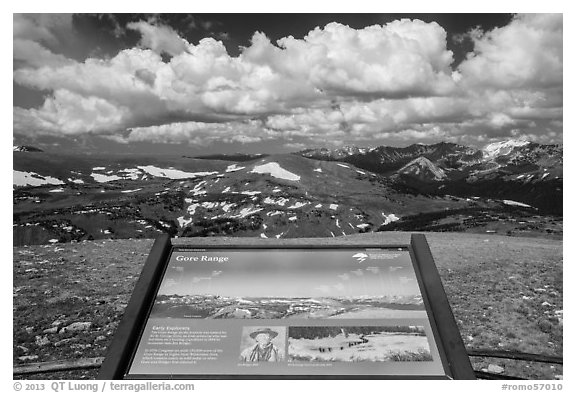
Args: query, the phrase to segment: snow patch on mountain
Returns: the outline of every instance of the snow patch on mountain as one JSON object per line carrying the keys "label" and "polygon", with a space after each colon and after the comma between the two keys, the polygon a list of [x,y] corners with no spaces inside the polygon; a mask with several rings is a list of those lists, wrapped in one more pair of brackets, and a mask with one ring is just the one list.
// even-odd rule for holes
{"label": "snow patch on mountain", "polygon": [[41,149],[30,146],[25,146],[19,145],[21,146],[13,146],[13,151],[16,152],[43,152]]}
{"label": "snow patch on mountain", "polygon": [[231,203],[221,202],[221,207],[223,211],[227,213],[230,209],[236,206],[236,204],[235,203]]}
{"label": "snow patch on mountain", "polygon": [[153,176],[158,177],[162,177],[166,178],[175,179],[194,178],[200,176],[206,176],[216,174],[219,172],[186,172],[179,170],[171,168],[166,169],[160,168],[150,165],[146,166],[138,166],[138,168]]}
{"label": "snow patch on mountain", "polygon": [[530,205],[515,201],[511,200],[503,200],[503,203],[507,205],[514,206],[524,207],[528,208],[532,208],[532,206]]}
{"label": "snow patch on mountain", "polygon": [[239,213],[239,214],[231,216],[231,218],[244,218],[254,214],[258,212],[264,210],[262,209],[243,208]]}
{"label": "snow patch on mountain", "polygon": [[383,212],[381,213],[385,221],[384,221],[383,225],[387,225],[391,223],[392,222],[400,220],[394,213],[387,215]]}
{"label": "snow patch on mountain", "polygon": [[233,164],[231,165],[230,165],[226,168],[225,172],[233,172],[238,171],[246,168],[244,167],[237,166],[237,164]]}
{"label": "snow patch on mountain", "polygon": [[26,172],[15,170],[13,170],[13,185],[18,187],[25,186],[39,186],[49,184],[55,185],[59,185],[64,184],[61,180],[53,177],[47,176],[42,176],[34,172]]}
{"label": "snow patch on mountain", "polygon": [[271,197],[266,197],[263,201],[263,203],[268,204],[276,204],[281,206],[285,206],[286,203],[289,202],[289,199],[282,197],[276,199]]}
{"label": "snow patch on mountain", "polygon": [[184,227],[187,226],[192,223],[193,219],[193,218],[188,219],[184,219],[184,216],[180,216],[182,217],[178,217],[177,220],[179,224],[180,227]]}
{"label": "snow patch on mountain", "polygon": [[93,177],[96,182],[103,183],[109,182],[117,180],[121,180],[122,178],[116,175],[110,175],[112,176],[101,174],[95,173],[91,173],[90,177]]}
{"label": "snow patch on mountain", "polygon": [[273,177],[291,181],[300,181],[300,176],[288,171],[283,168],[276,162],[269,162],[262,165],[255,166],[250,173],[269,174]]}
{"label": "snow patch on mountain", "polygon": [[127,179],[134,180],[138,180],[142,173],[139,169],[133,168],[127,168],[117,171],[120,173],[124,173],[123,177]]}
{"label": "snow patch on mountain", "polygon": [[489,144],[483,148],[483,158],[486,160],[491,160],[499,156],[506,155],[510,153],[514,148],[524,146],[530,143],[529,141],[517,140],[508,140],[506,141],[502,141]]}

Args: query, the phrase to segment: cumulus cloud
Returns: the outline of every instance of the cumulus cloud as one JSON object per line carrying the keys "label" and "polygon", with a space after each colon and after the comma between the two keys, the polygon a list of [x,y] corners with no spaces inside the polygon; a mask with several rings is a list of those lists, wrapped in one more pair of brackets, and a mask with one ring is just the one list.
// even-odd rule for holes
{"label": "cumulus cloud", "polygon": [[[453,55],[446,47],[447,33],[439,24],[406,19],[359,29],[335,23],[316,28],[300,39],[289,36],[272,43],[266,34],[255,32],[249,45],[236,57],[229,55],[223,43],[213,38],[204,38],[195,45],[185,40],[171,27],[156,21],[130,22],[126,27],[140,33],[139,47],[122,50],[110,59],[89,58],[81,62],[54,53],[42,44],[57,41],[52,24],[15,15],[14,59],[26,64],[14,71],[14,82],[30,88],[52,92],[43,105],[34,109],[14,108],[14,131],[24,133],[73,134],[98,133],[118,141],[205,144],[224,142],[254,143],[281,138],[283,146],[301,146],[308,141],[336,145],[346,143],[369,144],[391,142],[478,141],[512,135],[519,130],[537,136],[546,133],[548,140],[561,137],[562,105],[562,15],[519,15],[509,25],[486,32],[476,30],[469,33],[475,50],[453,71]],[[119,130],[127,130],[126,137],[114,135]],[[161,54],[169,54],[171,58],[164,62]]]}
{"label": "cumulus cloud", "polygon": [[55,53],[49,49],[58,46],[61,37],[67,35],[72,29],[72,16],[68,14],[13,14],[13,56],[15,63],[20,62],[27,66],[37,67],[46,66],[57,67],[69,63],[70,60],[60,54]]}
{"label": "cumulus cloud", "polygon": [[57,44],[59,32],[67,31],[71,30],[72,22],[72,14],[13,14],[13,35],[14,39],[43,42],[43,43],[52,45]]}
{"label": "cumulus cloud", "polygon": [[156,126],[142,127],[136,127],[131,129],[126,139],[131,142],[137,141],[142,142],[173,143],[188,143],[194,145],[209,145],[216,142],[233,143],[233,142],[246,143],[251,143],[274,138],[273,131],[263,132],[264,126],[261,121],[255,120],[241,122],[237,121],[221,123],[191,122],[184,122],[165,124]]}
{"label": "cumulus cloud", "polygon": [[39,109],[30,109],[14,108],[14,129],[25,129],[32,133],[76,134],[113,131],[110,125],[115,125],[116,129],[126,123],[131,116],[130,111],[126,108],[116,106],[104,99],[96,97],[85,97],[66,90],[57,90],[52,97],[48,98]]}
{"label": "cumulus cloud", "polygon": [[41,67],[45,66],[52,67],[58,67],[69,64],[73,61],[60,54],[56,54],[34,41],[21,39],[15,39],[13,42],[13,58],[15,62],[21,61],[30,66],[35,67]]}
{"label": "cumulus cloud", "polygon": [[459,68],[465,80],[472,85],[490,86],[498,88],[533,88],[558,86],[562,85],[563,75],[563,58],[562,43],[563,25],[562,14],[530,14],[516,16],[509,25],[486,32],[475,30],[471,34],[474,44],[474,50],[462,64]]}
{"label": "cumulus cloud", "polygon": [[140,44],[144,47],[151,49],[158,54],[165,53],[174,56],[186,51],[188,43],[185,39],[181,38],[177,32],[169,26],[163,25],[158,25],[143,21],[127,23],[126,28],[140,32],[141,36]]}
{"label": "cumulus cloud", "polygon": [[436,23],[427,23],[417,20],[400,20],[384,25],[376,25],[357,30],[338,23],[331,23],[322,28],[317,28],[300,40],[290,36],[278,40],[275,47],[263,33],[256,33],[252,40],[252,45],[242,53],[242,58],[254,63],[268,65],[277,72],[297,80],[305,80],[317,89],[343,95],[370,95],[393,98],[414,95],[437,95],[446,94],[455,87],[451,75],[452,53],[446,49],[446,32]]}

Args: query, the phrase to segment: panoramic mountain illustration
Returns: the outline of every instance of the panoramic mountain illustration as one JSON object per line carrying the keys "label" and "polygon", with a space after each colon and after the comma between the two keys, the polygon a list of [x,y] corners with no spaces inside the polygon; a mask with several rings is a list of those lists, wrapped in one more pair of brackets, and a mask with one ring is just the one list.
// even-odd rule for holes
{"label": "panoramic mountain illustration", "polygon": [[562,146],[542,145],[522,140],[507,140],[476,149],[449,143],[429,145],[417,144],[402,148],[385,147],[305,150],[290,154],[268,155],[220,155],[215,157],[159,156],[74,156],[42,152],[32,147],[14,147],[14,216],[13,231],[15,244],[39,244],[107,238],[129,238],[152,237],[163,232],[182,237],[207,236],[252,236],[272,238],[342,236],[370,231],[405,230],[483,232],[522,236],[528,234],[562,236],[562,193],[563,189]]}
{"label": "panoramic mountain illustration", "polygon": [[348,297],[340,298],[334,297],[312,298],[273,298],[269,297],[257,298],[250,297],[234,298],[211,295],[159,295],[156,299],[151,316],[157,318],[167,317],[172,318],[247,319],[281,319],[285,318],[308,319],[341,318],[349,319],[360,318],[364,319],[377,318],[413,318],[425,315],[424,305],[421,296],[369,297]]}

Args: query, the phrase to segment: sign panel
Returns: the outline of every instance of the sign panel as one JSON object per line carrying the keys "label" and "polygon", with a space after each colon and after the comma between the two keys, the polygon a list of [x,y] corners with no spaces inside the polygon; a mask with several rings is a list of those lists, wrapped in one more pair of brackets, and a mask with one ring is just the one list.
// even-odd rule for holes
{"label": "sign panel", "polygon": [[171,255],[127,376],[131,378],[175,377],[193,374],[204,375],[390,375],[407,376],[414,375],[445,376],[444,370],[408,248],[276,249],[203,249],[173,248]]}
{"label": "sign panel", "polygon": [[256,242],[252,245],[208,245],[202,241],[194,241],[193,245],[173,246],[167,236],[159,238],[154,244],[99,373],[99,379],[272,378],[383,378],[474,379],[474,374],[425,238],[421,235],[412,235],[410,245],[376,245],[372,243],[346,246],[323,239],[307,239],[308,245],[302,246],[303,241]]}

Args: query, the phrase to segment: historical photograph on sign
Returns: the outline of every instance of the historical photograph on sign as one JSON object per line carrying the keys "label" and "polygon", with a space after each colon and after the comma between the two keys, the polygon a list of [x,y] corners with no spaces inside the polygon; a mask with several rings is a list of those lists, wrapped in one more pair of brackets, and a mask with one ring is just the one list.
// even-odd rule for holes
{"label": "historical photograph on sign", "polygon": [[361,362],[365,361],[378,362],[406,362],[433,361],[424,328],[420,326],[312,326],[303,327],[289,327],[288,351],[289,361],[328,362]]}
{"label": "historical photograph on sign", "polygon": [[243,328],[241,345],[240,362],[278,362],[285,361],[285,347],[286,327],[281,326],[265,327],[260,327],[248,326]]}
{"label": "historical photograph on sign", "polygon": [[[157,318],[255,319],[315,319],[332,318],[353,319],[426,317],[424,304],[408,252],[383,250],[378,251],[348,250],[287,251],[281,252],[254,250],[235,252],[229,250],[180,254],[173,256],[157,296],[151,316]],[[227,262],[218,262],[225,255]]]}

